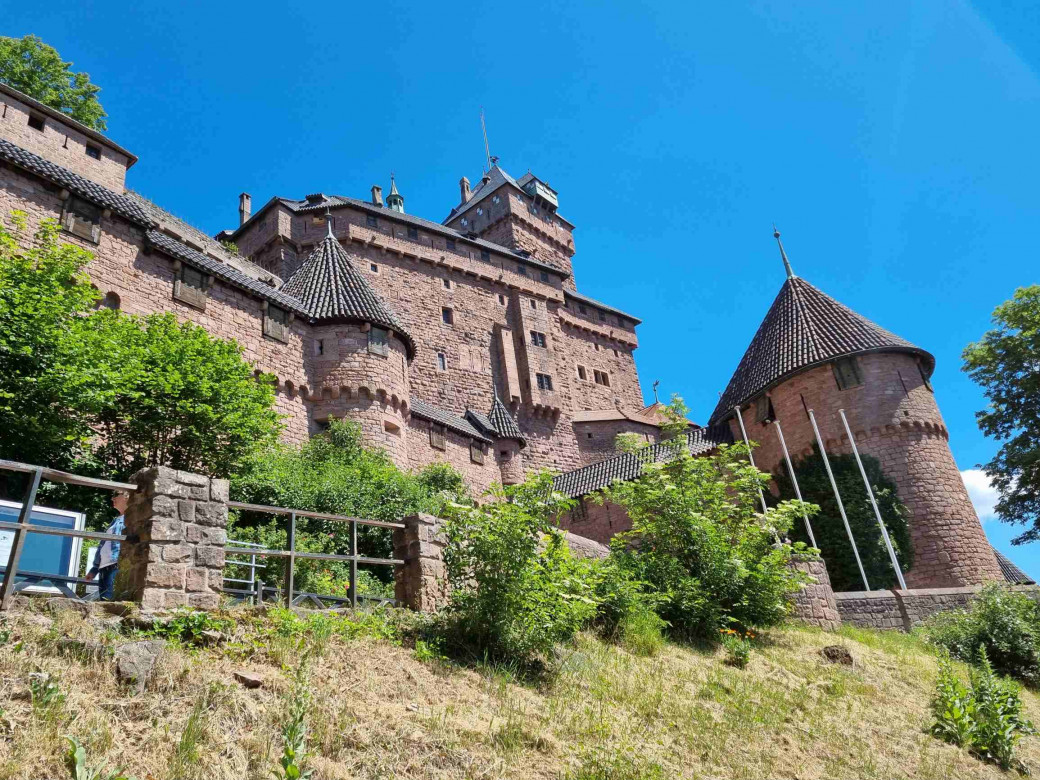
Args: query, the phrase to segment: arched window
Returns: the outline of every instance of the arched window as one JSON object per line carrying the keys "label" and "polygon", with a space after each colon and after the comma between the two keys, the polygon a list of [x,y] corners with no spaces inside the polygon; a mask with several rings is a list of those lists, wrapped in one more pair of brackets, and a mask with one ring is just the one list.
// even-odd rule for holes
{"label": "arched window", "polygon": [[104,297],[100,303],[100,307],[115,310],[120,310],[121,306],[121,301],[120,297],[117,293],[110,291]]}

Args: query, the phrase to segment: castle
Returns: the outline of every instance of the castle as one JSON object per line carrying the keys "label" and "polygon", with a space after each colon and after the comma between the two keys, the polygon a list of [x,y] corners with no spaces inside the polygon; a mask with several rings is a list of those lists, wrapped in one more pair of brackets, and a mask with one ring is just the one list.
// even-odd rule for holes
{"label": "castle", "polygon": [[[496,482],[517,483],[532,469],[553,469],[560,489],[579,499],[617,479],[632,479],[657,446],[637,456],[614,454],[615,435],[633,432],[655,445],[662,437],[657,405],[645,406],[635,364],[638,317],[579,293],[572,269],[573,225],[560,215],[558,193],[530,172],[516,180],[495,164],[475,184],[462,178],[457,202],[442,223],[411,216],[393,178],[387,196],[375,185],[368,200],[316,192],[299,199],[274,197],[254,211],[249,194],[239,196],[239,225],[210,238],[126,187],[126,172],[138,159],[110,139],[9,87],[0,84],[0,211],[27,211],[31,228],[48,218],[59,220],[65,239],[95,253],[87,270],[106,306],[137,314],[170,311],[240,345],[256,371],[275,376],[277,410],[285,416],[285,440],[300,443],[338,417],[359,422],[366,442],[384,449],[398,465],[412,470],[443,460],[458,469],[476,494]],[[916,562],[907,582],[919,588],[964,585],[1002,577],[1000,565],[981,528],[947,445],[948,435],[931,389],[932,356],[854,313],[790,271],[706,428],[692,425],[686,437],[693,453],[706,453],[741,436],[735,409],[760,448],[755,452],[760,469],[783,469],[783,457],[769,422],[782,420],[792,455],[811,454],[813,437],[804,406],[816,409],[829,453],[850,451],[835,414],[844,408],[862,452],[879,457],[909,508]],[[628,526],[618,508],[582,502],[565,523],[577,534],[603,540]]]}

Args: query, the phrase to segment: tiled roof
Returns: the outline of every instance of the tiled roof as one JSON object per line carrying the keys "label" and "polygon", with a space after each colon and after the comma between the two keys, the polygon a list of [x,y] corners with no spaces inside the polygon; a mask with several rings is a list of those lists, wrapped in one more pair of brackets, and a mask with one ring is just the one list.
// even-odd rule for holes
{"label": "tiled roof", "polygon": [[205,272],[213,275],[235,286],[248,291],[263,299],[270,301],[291,311],[309,318],[311,313],[301,301],[210,257],[191,248],[179,241],[157,230],[152,229],[146,232],[146,241],[152,246]]}
{"label": "tiled roof", "polygon": [[934,356],[873,323],[827,295],[808,282],[798,277],[791,277],[786,280],[746,351],[710,419],[710,423],[717,423],[729,415],[734,406],[742,405],[785,378],[818,364],[853,354],[877,351],[904,351],[919,355],[923,360],[925,370],[930,374],[934,367]]}
{"label": "tiled roof", "polygon": [[394,312],[384,303],[359,271],[355,268],[335,237],[330,232],[315,248],[309,257],[282,287],[282,292],[301,301],[315,320],[343,320],[367,322],[393,330],[407,343],[410,357],[414,355],[414,343]]}
{"label": "tiled roof", "polygon": [[116,193],[84,177],[13,144],[6,140],[0,138],[0,159],[38,175],[103,208],[107,208],[133,222],[146,227],[152,224],[150,217],[135,200],[125,195]]}
{"label": "tiled roof", "polygon": [[510,439],[520,442],[521,448],[527,444],[515,419],[499,398],[496,391],[493,398],[492,406],[488,414],[488,419],[501,438]]}
{"label": "tiled roof", "polygon": [[411,405],[411,415],[442,425],[448,429],[488,444],[494,443],[479,431],[466,419],[413,398]]}
{"label": "tiled roof", "polygon": [[488,173],[488,179],[479,183],[477,187],[472,190],[470,199],[465,203],[453,209],[444,222],[446,223],[465,213],[486,195],[506,184],[510,184],[517,188],[522,190],[522,186],[498,165],[494,165]]}
{"label": "tiled roof", "polygon": [[1006,582],[1010,584],[1032,585],[1036,582],[1026,574],[1005,556],[994,548],[993,549],[999,566]]}
{"label": "tiled roof", "polygon": [[571,290],[564,290],[565,296],[578,301],[632,320],[634,325],[640,324],[642,320],[617,308],[610,306],[590,297]]}
{"label": "tiled roof", "polygon": [[[654,463],[667,461],[674,457],[675,449],[671,443],[662,443],[643,448],[633,453],[623,453],[613,457],[557,476],[554,480],[554,485],[557,490],[572,498],[588,494],[604,488],[617,481],[633,480],[640,476],[645,466]],[[732,443],[732,436],[728,425],[711,428],[699,428],[689,431],[686,436],[690,454],[697,455],[708,453],[719,445]]]}

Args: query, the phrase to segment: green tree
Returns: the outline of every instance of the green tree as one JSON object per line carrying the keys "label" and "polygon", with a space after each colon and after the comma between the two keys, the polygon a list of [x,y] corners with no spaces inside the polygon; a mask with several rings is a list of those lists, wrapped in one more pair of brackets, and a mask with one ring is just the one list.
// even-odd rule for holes
{"label": "green tree", "polygon": [[815,506],[787,500],[764,516],[758,512],[759,490],[771,479],[748,463],[746,446],[720,446],[717,456],[692,458],[682,436],[675,440],[675,455],[669,461],[648,465],[639,479],[617,483],[604,491],[603,499],[624,507],[632,522],[632,530],[614,537],[611,556],[638,581],[646,583],[662,598],[656,610],[670,624],[672,633],[685,638],[712,639],[732,624],[746,627],[776,625],[787,613],[787,595],[800,586],[801,578],[787,564],[795,547],[778,542],[804,511],[815,512]]}
{"label": "green tree", "polygon": [[[836,591],[863,590],[863,582],[821,458],[817,449],[813,455],[795,463],[795,471],[804,500],[820,506],[819,514],[811,521],[817,545],[826,563],[832,585]],[[850,455],[829,455],[830,463],[871,589],[894,587],[898,582],[854,457]],[[902,571],[908,572],[913,562],[913,549],[907,520],[908,512],[898,497],[896,486],[884,473],[878,460],[871,456],[861,456]],[[775,479],[782,498],[794,498],[795,493],[785,468]],[[791,528],[791,538],[809,544],[809,539],[803,521],[799,518]]]}
{"label": "green tree", "polygon": [[976,413],[977,424],[985,434],[1003,442],[999,451],[983,468],[1000,495],[995,512],[1003,522],[1028,528],[1012,542],[1018,544],[1040,539],[1040,284],[1017,289],[1013,297],[995,309],[992,320],[994,327],[977,342],[968,345],[963,354],[963,369],[982,387],[988,402],[987,408]]}
{"label": "green tree", "polygon": [[83,415],[73,412],[92,402],[94,382],[99,372],[80,351],[75,334],[80,318],[90,311],[99,296],[82,270],[91,257],[88,251],[60,242],[56,222],[44,222],[34,236],[28,235],[24,213],[15,212],[0,228],[0,410],[0,454],[2,458],[67,468],[82,451],[92,434]]}
{"label": "green tree", "polygon": [[100,88],[91,83],[88,73],[70,71],[72,62],[64,62],[57,51],[35,35],[28,35],[20,39],[0,36],[0,81],[98,131],[106,130],[106,114],[97,98]]}

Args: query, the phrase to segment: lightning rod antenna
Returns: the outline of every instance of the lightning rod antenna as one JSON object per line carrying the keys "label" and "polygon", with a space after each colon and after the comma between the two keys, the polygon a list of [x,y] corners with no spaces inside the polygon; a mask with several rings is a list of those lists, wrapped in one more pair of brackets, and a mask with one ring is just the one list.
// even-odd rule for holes
{"label": "lightning rod antenna", "polygon": [[486,172],[489,172],[492,166],[486,127],[485,117],[483,107],[480,108],[480,116],[486,154],[487,162]]}

